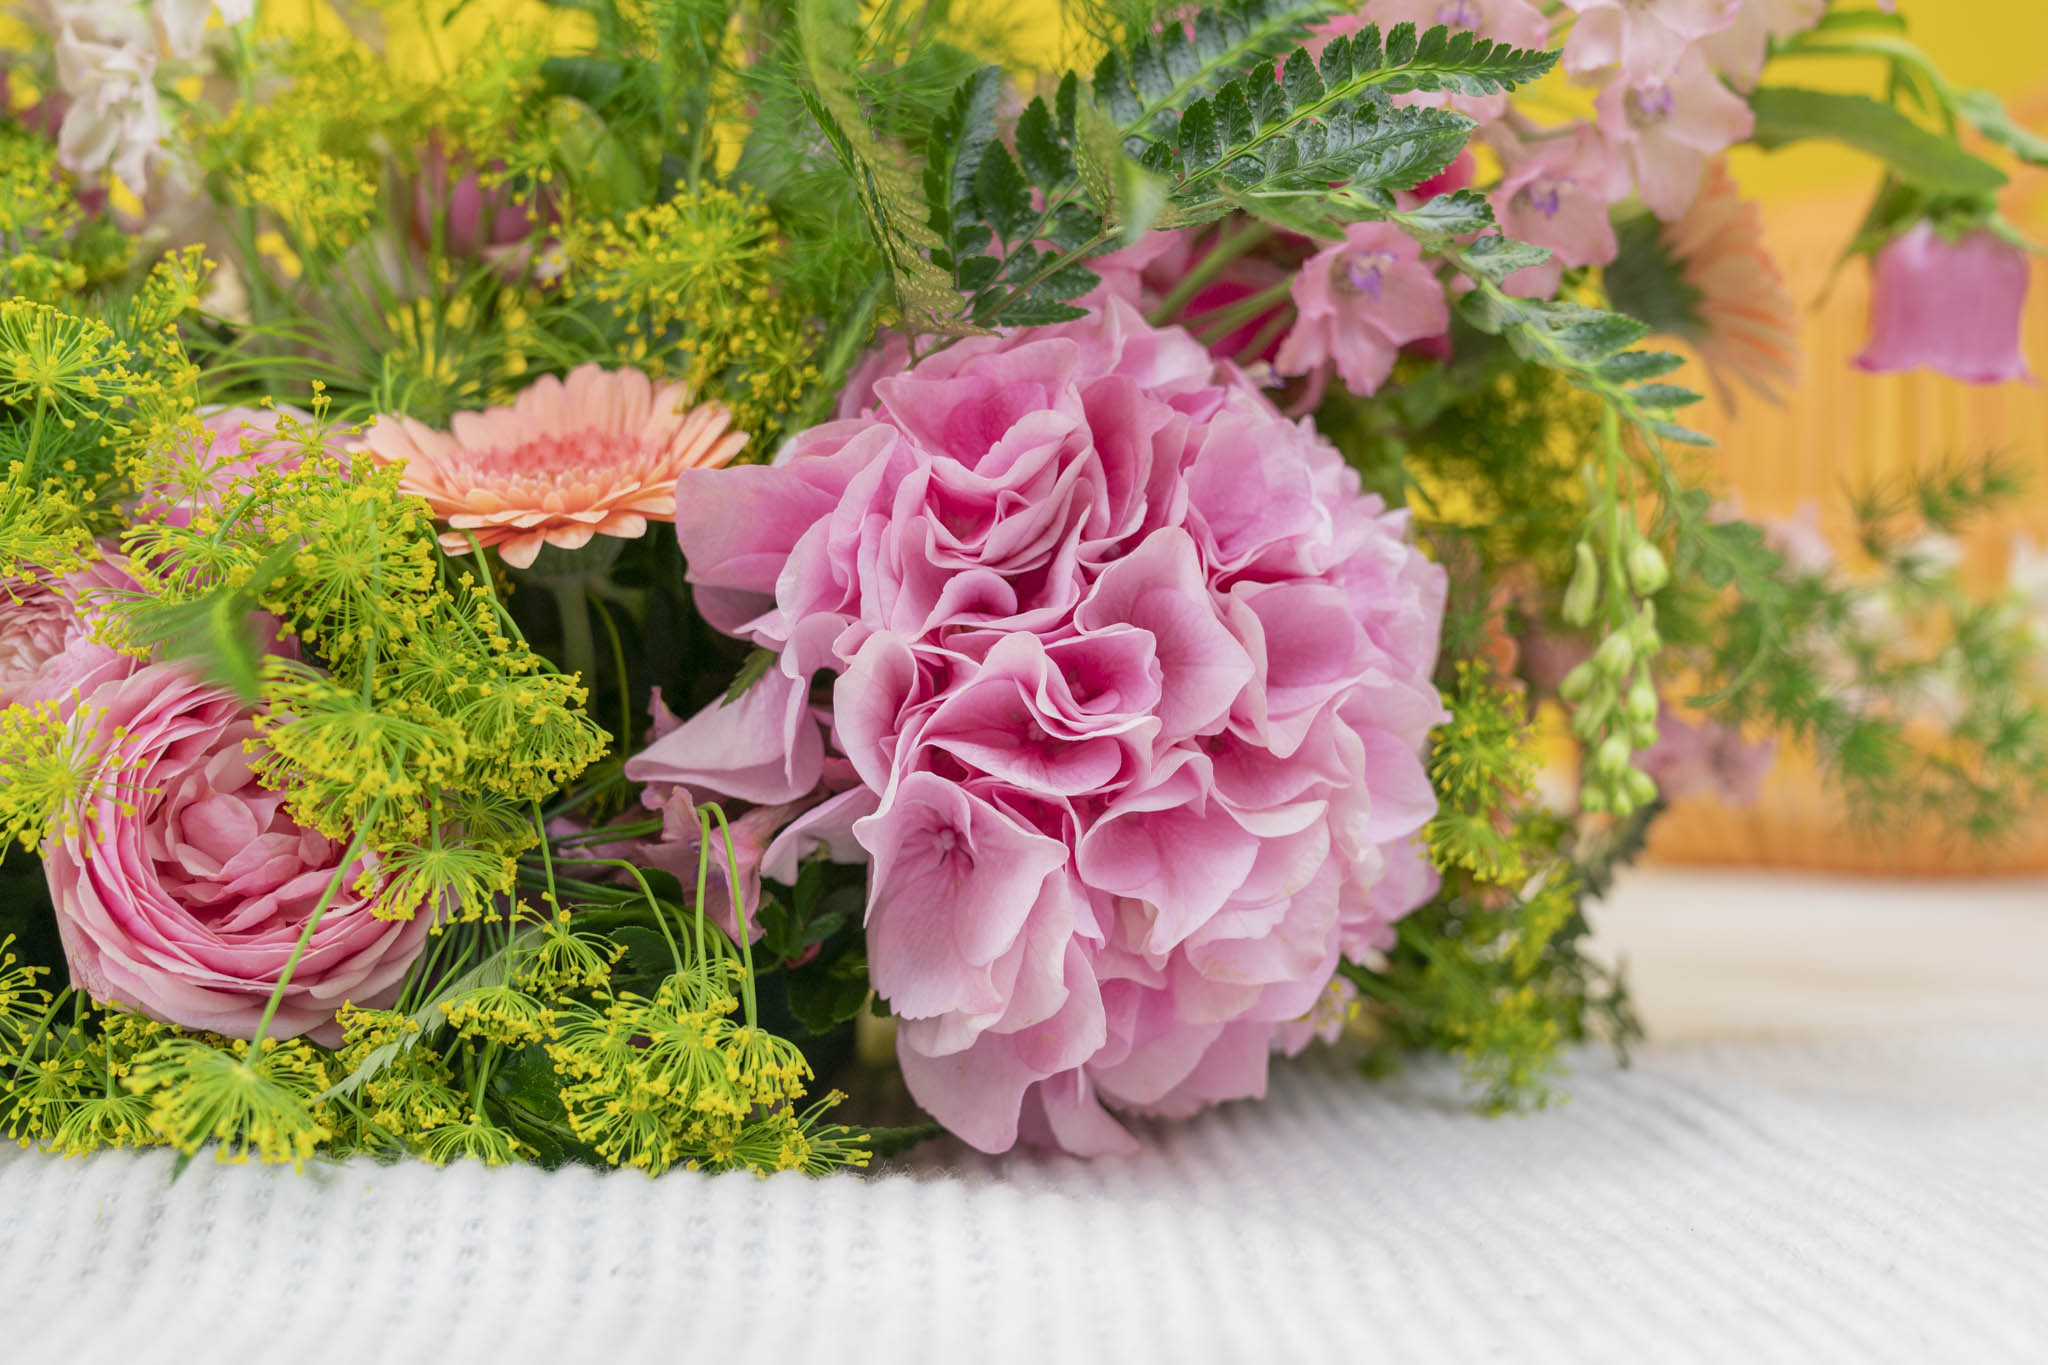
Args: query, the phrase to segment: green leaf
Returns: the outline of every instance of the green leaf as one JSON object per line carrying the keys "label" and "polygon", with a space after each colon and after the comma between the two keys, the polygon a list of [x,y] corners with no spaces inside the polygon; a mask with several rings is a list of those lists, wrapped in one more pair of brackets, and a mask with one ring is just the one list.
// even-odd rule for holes
{"label": "green leaf", "polygon": [[1015,128],[1018,159],[1031,182],[1042,190],[1051,191],[1067,183],[1075,174],[1073,158],[1048,106],[1042,98],[1033,98]]}
{"label": "green leaf", "polygon": [[762,680],[778,660],[779,656],[775,651],[757,647],[750,652],[743,661],[734,679],[722,697],[721,706],[728,706],[736,702]]}
{"label": "green leaf", "polygon": [[1607,358],[1593,369],[1597,377],[1615,383],[1626,383],[1657,378],[1681,368],[1685,363],[1684,357],[1673,353],[1646,351],[1630,351]]}
{"label": "green leaf", "polygon": [[2037,166],[2048,166],[2048,140],[2012,120],[2002,102],[1989,91],[1965,91],[1955,98],[1955,109],[1979,132],[2026,163]]}
{"label": "green leaf", "polygon": [[799,1024],[813,1034],[823,1035],[856,1016],[867,1001],[870,989],[865,956],[856,945],[828,960],[822,956],[810,963],[786,972],[786,989],[791,1012]]}
{"label": "green leaf", "polygon": [[1191,32],[1179,22],[1165,23],[1158,37],[1139,36],[1128,50],[1106,54],[1096,68],[1093,86],[1096,98],[1126,133],[1135,136],[1161,132],[1172,122],[1172,116],[1262,61],[1269,63],[1308,37],[1310,24],[1327,16],[1330,7],[1321,0],[1242,0],[1238,3],[1202,10],[1194,16]]}
{"label": "green leaf", "polygon": [[1494,233],[1479,238],[1463,250],[1462,259],[1469,272],[1480,275],[1496,284],[1504,282],[1507,277],[1523,269],[1544,264],[1553,254],[1546,248],[1522,242]]}
{"label": "green leaf", "polygon": [[1993,194],[2008,178],[1996,167],[1971,154],[1952,141],[1922,128],[1892,107],[1866,96],[1784,87],[1769,87],[1757,90],[1750,99],[1756,122],[1753,139],[1768,151],[1799,141],[1820,138],[1839,141],[1884,161],[1902,177],[1931,192],[1964,196]]}
{"label": "green leaf", "polygon": [[[1647,409],[1673,410],[1702,402],[1702,395],[1679,386],[1656,384],[1644,384],[1627,390],[1628,394],[1639,404]],[[1630,355],[1654,353],[1642,353],[1630,352]]]}
{"label": "green leaf", "polygon": [[[1415,236],[1461,236],[1482,232],[1494,226],[1493,211],[1487,198],[1479,192],[1467,189],[1437,196],[1413,210],[1393,213],[1389,216]],[[1544,250],[1529,246],[1527,250]]]}

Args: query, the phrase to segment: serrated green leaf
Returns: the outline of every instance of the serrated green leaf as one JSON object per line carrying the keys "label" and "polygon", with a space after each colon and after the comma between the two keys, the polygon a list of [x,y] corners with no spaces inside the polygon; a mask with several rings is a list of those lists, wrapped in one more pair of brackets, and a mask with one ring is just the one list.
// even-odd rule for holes
{"label": "serrated green leaf", "polygon": [[1643,384],[1626,391],[1628,396],[1645,409],[1673,410],[1696,404],[1704,400],[1702,395],[1679,386],[1659,384]]}
{"label": "serrated green leaf", "polygon": [[1127,51],[1108,53],[1096,67],[1094,93],[1124,134],[1153,137],[1167,130],[1181,111],[1256,65],[1273,62],[1308,37],[1310,25],[1328,14],[1329,6],[1320,0],[1242,0],[1196,13],[1191,39],[1179,23],[1167,23],[1159,37],[1139,36]]}
{"label": "serrated green leaf", "polygon": [[1034,98],[1026,108],[1017,125],[1016,136],[1018,159],[1024,172],[1038,188],[1048,191],[1069,182],[1075,173],[1072,158],[1054,120],[1053,113],[1042,98]]}
{"label": "serrated green leaf", "polygon": [[1546,263],[1552,254],[1548,249],[1508,238],[1497,232],[1480,237],[1463,250],[1462,259],[1468,270],[1498,284],[1517,271]]}
{"label": "serrated green leaf", "polygon": [[792,1015],[803,1028],[815,1035],[823,1035],[856,1016],[868,1000],[870,987],[865,956],[857,945],[850,945],[846,950],[828,959],[822,955],[808,964],[789,970],[785,975],[786,992]]}
{"label": "serrated green leaf", "polygon": [[1646,429],[1668,440],[1682,444],[1699,447],[1711,447],[1716,443],[1711,437],[1678,424],[1657,420],[1650,420],[1642,423]]}
{"label": "serrated green leaf", "polygon": [[979,209],[996,228],[1006,244],[1019,244],[1037,224],[1039,216],[1034,208],[1029,185],[1006,147],[999,141],[990,141],[982,154],[981,163],[975,178],[975,195]]}
{"label": "serrated green leaf", "polygon": [[763,679],[779,658],[777,652],[757,647],[747,655],[722,698],[721,705],[729,706],[741,698]]}
{"label": "serrated green leaf", "polygon": [[1624,384],[1637,381],[1655,379],[1681,368],[1686,363],[1682,356],[1666,352],[1644,351],[1629,351],[1604,359],[1593,371],[1597,377],[1611,382]]}
{"label": "serrated green leaf", "polygon": [[1436,196],[1416,209],[1390,214],[1393,219],[1414,234],[1429,236],[1463,236],[1484,231],[1494,226],[1492,206],[1485,196],[1476,191],[1466,189]]}
{"label": "serrated green leaf", "polygon": [[1865,96],[1787,87],[1765,87],[1749,97],[1755,120],[1754,140],[1767,151],[1815,137],[1841,142],[1882,160],[1902,177],[1931,192],[1954,195],[1981,195],[1995,192],[2007,182],[2004,173],[1951,141],[1925,129],[1890,106]]}
{"label": "serrated green leaf", "polygon": [[2048,166],[2048,139],[2015,122],[1997,96],[1987,91],[1962,92],[1955,99],[1956,110],[1982,134],[2026,163],[2037,166]]}

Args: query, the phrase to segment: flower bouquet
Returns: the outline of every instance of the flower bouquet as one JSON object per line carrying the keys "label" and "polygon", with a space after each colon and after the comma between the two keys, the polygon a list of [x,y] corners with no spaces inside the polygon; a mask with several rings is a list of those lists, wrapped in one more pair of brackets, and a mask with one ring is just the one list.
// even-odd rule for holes
{"label": "flower bouquet", "polygon": [[[992,24],[896,0],[625,0],[493,12],[485,38],[462,42],[464,4],[308,16],[189,1],[33,5],[6,74],[6,301],[0,304],[0,832],[14,846],[0,894],[0,1126],[61,1153],[145,1144],[296,1163],[318,1154],[828,1171],[943,1129],[984,1150],[1129,1151],[1152,1122],[1263,1094],[1272,1057],[1344,1039],[1372,1070],[1418,1050],[1455,1053],[1484,1105],[1538,1103],[1569,1044],[1633,1032],[1622,982],[1586,954],[1586,908],[1686,785],[1748,783],[1778,737],[1811,745],[1870,819],[1940,815],[1977,838],[2008,828],[2048,785],[2048,729],[2025,615],[1960,588],[1944,537],[2014,483],[1994,460],[1864,494],[1865,557],[1844,571],[1787,528],[1752,525],[1696,478],[1668,334],[1699,357],[1722,402],[1796,382],[1795,318],[1722,155],[1732,144],[1835,137],[1885,168],[1857,253],[1874,253],[1880,294],[1866,366],[1933,364],[1980,383],[2015,377],[2026,244],[1994,212],[2000,158],[2042,163],[2048,145],[1926,63],[1890,13],[1805,0],[1394,0],[1087,6],[1069,30],[1090,74],[1024,70]],[[1778,53],[1880,65],[1886,100],[1769,84]],[[894,1123],[881,1051],[928,1122]]]}

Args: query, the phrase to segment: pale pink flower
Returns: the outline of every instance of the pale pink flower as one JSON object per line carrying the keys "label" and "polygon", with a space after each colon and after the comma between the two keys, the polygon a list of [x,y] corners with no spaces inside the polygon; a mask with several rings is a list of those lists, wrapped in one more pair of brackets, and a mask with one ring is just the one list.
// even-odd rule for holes
{"label": "pale pink flower", "polygon": [[[1644,203],[1661,219],[1681,218],[1692,206],[1708,164],[1718,153],[1751,134],[1755,119],[1747,103],[1716,78],[1696,52],[1688,54],[1668,79],[1620,80],[1609,85],[1597,99],[1600,128]],[[1627,191],[1617,182],[1616,198]]]}
{"label": "pale pink flower", "polygon": [[125,677],[142,664],[97,637],[100,618],[111,595],[139,590],[119,556],[107,556],[58,579],[39,574],[32,578],[0,581],[0,706],[55,702],[68,713],[74,698],[92,693],[101,683]]}
{"label": "pale pink flower", "polygon": [[1765,778],[1775,762],[1776,744],[1767,738],[1753,742],[1745,738],[1739,728],[1708,720],[1692,723],[1672,713],[1667,707],[1658,717],[1658,740],[1638,756],[1638,766],[1657,783],[1660,796],[1667,801],[1710,795],[1731,808],[1745,808],[1755,804]]}
{"label": "pale pink flower", "polygon": [[1506,236],[1550,249],[1551,260],[1517,272],[1506,281],[1507,292],[1521,297],[1548,298],[1555,294],[1565,268],[1606,265],[1618,251],[1607,198],[1615,174],[1609,148],[1592,128],[1582,125],[1566,137],[1525,145],[1511,153],[1508,172],[1492,197],[1496,218]]}
{"label": "pale pink flower", "polygon": [[[44,865],[72,981],[100,1001],[114,1002],[185,1028],[249,1038],[344,849],[291,820],[282,795],[259,785],[244,747],[257,737],[252,715],[229,693],[207,685],[179,665],[159,663],[100,686],[87,700],[119,758],[74,824],[59,830],[43,846]],[[389,1005],[430,930],[428,915],[395,922],[376,917],[374,864],[367,860],[348,868],[296,968],[271,1026],[272,1036],[310,1035],[337,1043],[334,1015],[343,1003]]]}
{"label": "pale pink flower", "polygon": [[311,415],[288,405],[276,408],[228,407],[210,412],[202,421],[203,438],[189,454],[180,458],[169,479],[140,488],[133,515],[134,521],[185,527],[198,515],[218,516],[237,505],[256,473],[265,470],[287,471],[296,467],[307,452],[306,443],[291,431],[279,429],[281,417],[297,424],[311,424]]}
{"label": "pale pink flower", "polygon": [[[1133,1141],[1110,1111],[1172,1115],[1263,1091],[1269,1055],[1305,1043],[1341,955],[1386,947],[1394,921],[1434,893],[1435,875],[1413,854],[1413,836],[1436,808],[1420,746],[1444,712],[1431,683],[1445,590],[1443,573],[1407,543],[1405,514],[1389,512],[1309,425],[1293,423],[1183,331],[1153,328],[1114,292],[1084,321],[961,342],[876,385],[867,415],[802,432],[772,466],[687,472],[680,481],[678,532],[699,606],[710,622],[780,654],[755,707],[712,705],[633,759],[629,774],[706,796],[737,785],[773,802],[817,772],[816,800],[843,752],[859,783],[808,807],[761,851],[760,873],[786,880],[810,852],[870,863],[866,926],[871,978],[898,1018],[898,1058],[917,1101],[974,1146],[1001,1151],[1021,1137],[1084,1152],[1127,1150]],[[806,707],[817,672],[832,676],[829,716]]]}
{"label": "pale pink flower", "polygon": [[2034,380],[2020,345],[2030,270],[2027,254],[1981,226],[1951,240],[1930,222],[1922,221],[1878,250],[1873,263],[1868,340],[1854,363],[1867,372],[1880,373],[1928,367],[1969,383],[1986,384]]}
{"label": "pale pink flower", "polygon": [[654,382],[637,370],[608,371],[586,363],[562,379],[545,375],[509,405],[484,412],[458,412],[445,433],[405,416],[381,415],[364,438],[368,451],[382,463],[404,463],[403,490],[423,498],[451,530],[441,536],[442,547],[453,554],[468,548],[467,531],[485,546],[497,546],[508,565],[529,567],[544,544],[576,550],[600,534],[629,539],[644,535],[650,520],[672,521],[676,514],[676,478],[685,469],[718,467],[729,461],[747,440],[746,434],[726,431],[730,415],[720,403],[690,404],[686,385]]}
{"label": "pale pink flower", "polygon": [[1826,12],[1826,0],[1742,0],[1731,25],[1703,40],[1701,48],[1711,65],[1740,90],[1753,90],[1761,77],[1772,39],[1785,39],[1814,28]]}
{"label": "pale pink flower", "polygon": [[1618,67],[1622,84],[1637,86],[1661,82],[1672,76],[1697,43],[1734,23],[1740,0],[1563,0],[1577,16],[1563,50],[1562,65],[1567,72],[1580,77]]}
{"label": "pale pink flower", "polygon": [[109,174],[138,194],[147,186],[150,167],[157,159],[164,132],[155,83],[156,54],[144,48],[87,40],[67,30],[59,34],[55,46],[59,83],[69,101],[58,140],[58,163],[78,175],[94,180]]}
{"label": "pale pink flower", "polygon": [[1444,292],[1413,239],[1389,223],[1359,223],[1348,226],[1343,240],[1308,259],[1291,290],[1299,316],[1276,357],[1275,369],[1282,374],[1301,376],[1330,363],[1351,392],[1369,396],[1386,380],[1403,345],[1443,333],[1450,324]]}

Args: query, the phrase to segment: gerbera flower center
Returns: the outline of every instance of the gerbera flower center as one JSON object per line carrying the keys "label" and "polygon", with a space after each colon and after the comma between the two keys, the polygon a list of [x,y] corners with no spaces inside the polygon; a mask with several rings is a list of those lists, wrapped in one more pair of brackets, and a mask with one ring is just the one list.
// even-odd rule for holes
{"label": "gerbera flower center", "polygon": [[599,473],[630,478],[638,475],[647,461],[648,449],[633,436],[621,433],[588,430],[564,434],[540,433],[521,443],[463,452],[465,466],[482,480],[529,489],[557,489],[586,485]]}

